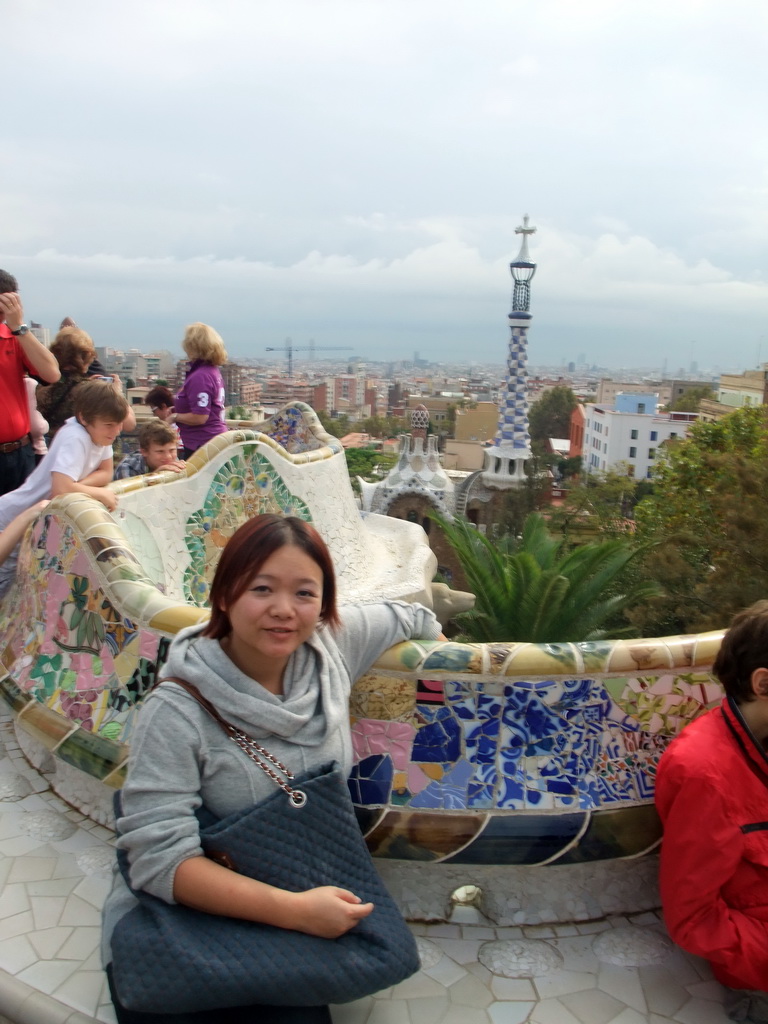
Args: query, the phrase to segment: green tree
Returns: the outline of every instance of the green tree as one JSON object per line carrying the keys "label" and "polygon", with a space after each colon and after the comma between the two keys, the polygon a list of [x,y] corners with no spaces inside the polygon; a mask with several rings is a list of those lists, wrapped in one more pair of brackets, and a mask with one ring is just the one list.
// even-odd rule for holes
{"label": "green tree", "polygon": [[616,637],[635,633],[622,614],[628,608],[659,593],[659,587],[650,581],[634,582],[627,571],[638,550],[625,538],[581,545],[569,551],[565,543],[549,534],[544,519],[536,512],[527,517],[520,540],[508,535],[492,542],[464,520],[458,518],[451,523],[434,514],[459,560],[476,601],[475,607],[455,618],[466,639],[474,641],[523,641],[545,643],[594,640],[609,635]]}
{"label": "green tree", "polygon": [[578,485],[569,489],[560,507],[552,509],[548,516],[551,527],[572,541],[583,535],[606,538],[626,535],[637,503],[648,494],[652,487],[649,481],[636,481],[625,473],[610,470],[603,474],[586,476]]}
{"label": "green tree", "polygon": [[707,399],[714,399],[715,395],[713,389],[708,386],[702,386],[693,388],[686,391],[667,407],[667,411],[698,412],[702,400]]}
{"label": "green tree", "polygon": [[358,477],[371,481],[377,480],[387,473],[394,463],[396,456],[390,453],[386,453],[370,448],[349,448],[345,453],[349,475],[355,494],[360,492]]}
{"label": "green tree", "polygon": [[529,430],[532,442],[542,444],[548,438],[566,438],[570,436],[570,417],[578,403],[573,391],[567,386],[559,385],[546,392],[535,402],[531,405],[529,413]]}
{"label": "green tree", "polygon": [[240,405],[237,405],[230,408],[227,413],[227,418],[235,420],[244,420],[249,419],[248,413],[244,406]]}
{"label": "green tree", "polygon": [[128,377],[125,383],[126,389],[134,388],[136,386],[135,382],[132,378]]}
{"label": "green tree", "polygon": [[378,438],[387,438],[396,436],[401,433],[406,432],[405,419],[389,415],[384,417],[380,416],[373,416],[365,418],[356,425],[361,432],[368,433],[371,437]]}
{"label": "green tree", "polygon": [[336,418],[332,417],[327,411],[315,411],[324,429],[330,434],[338,438],[343,437],[350,432],[350,421],[347,414],[343,414]]}
{"label": "green tree", "polygon": [[725,627],[733,613],[768,593],[768,520],[765,514],[765,498],[768,493],[768,410],[761,406],[735,410],[715,423],[696,423],[686,439],[668,447],[655,472],[653,493],[635,508],[639,541],[654,541],[657,545],[644,556],[640,567],[645,576],[660,581],[666,596],[633,611],[632,618],[645,633],[667,634]]}

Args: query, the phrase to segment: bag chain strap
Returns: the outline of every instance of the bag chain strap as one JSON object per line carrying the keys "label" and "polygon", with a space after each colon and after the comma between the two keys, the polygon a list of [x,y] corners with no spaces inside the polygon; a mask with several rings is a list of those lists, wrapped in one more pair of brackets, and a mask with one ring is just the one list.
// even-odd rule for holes
{"label": "bag chain strap", "polygon": [[[290,787],[286,779],[293,780],[294,774],[268,751],[245,733],[228,723],[229,738],[239,746],[241,750],[273,780],[289,797],[293,806],[302,807],[308,801],[304,791]],[[258,757],[256,751],[279,769],[285,777],[284,779]]]}
{"label": "bag chain strap", "polygon": [[[307,802],[307,796],[303,790],[291,788],[286,780],[294,780],[294,774],[281,762],[255,740],[223,718],[212,703],[205,698],[195,686],[187,681],[177,677],[167,677],[159,682],[173,682],[180,686],[193,697],[252,761],[288,795],[291,805],[297,808],[303,807]],[[284,778],[266,764],[257,755],[257,751],[283,774]]]}

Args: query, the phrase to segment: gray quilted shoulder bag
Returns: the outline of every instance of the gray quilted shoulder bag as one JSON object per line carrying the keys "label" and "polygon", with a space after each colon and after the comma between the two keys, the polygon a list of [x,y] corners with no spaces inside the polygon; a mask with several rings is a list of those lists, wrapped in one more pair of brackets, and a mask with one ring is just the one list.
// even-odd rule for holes
{"label": "gray quilted shoulder bag", "polygon": [[[376,908],[341,938],[326,939],[268,925],[206,913],[134,890],[139,903],[118,921],[112,937],[114,983],[121,1003],[131,1011],[171,1014],[254,1004],[308,1006],[352,1001],[402,981],[420,968],[415,940],[377,872],[358,826],[347,786],[339,765],[334,761],[296,778],[259,744],[227,722],[191,683],[174,678],[222,727],[231,739],[281,787],[265,801],[217,821],[207,811],[201,818],[201,844],[207,856],[244,875],[295,892],[328,885],[345,887]],[[118,865],[130,887],[127,856],[119,850]],[[116,795],[116,820],[121,816],[119,791]]]}

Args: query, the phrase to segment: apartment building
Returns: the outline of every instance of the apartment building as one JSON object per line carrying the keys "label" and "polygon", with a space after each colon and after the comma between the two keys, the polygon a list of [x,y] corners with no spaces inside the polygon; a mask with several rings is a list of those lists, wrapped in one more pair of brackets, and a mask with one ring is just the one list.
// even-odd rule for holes
{"label": "apartment building", "polygon": [[612,470],[640,479],[651,479],[661,444],[668,441],[686,437],[691,424],[699,418],[697,413],[659,413],[658,408],[658,397],[656,393],[621,393],[616,396],[614,408],[592,403],[585,406],[582,458],[582,471],[588,475],[599,474]]}

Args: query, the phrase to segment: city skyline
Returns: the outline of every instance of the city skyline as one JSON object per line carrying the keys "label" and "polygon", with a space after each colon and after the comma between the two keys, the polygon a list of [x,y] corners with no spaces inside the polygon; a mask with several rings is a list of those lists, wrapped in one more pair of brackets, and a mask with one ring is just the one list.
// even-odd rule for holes
{"label": "city skyline", "polygon": [[24,82],[4,120],[4,184],[0,194],[0,265],[19,277],[28,317],[54,328],[65,314],[75,317],[100,346],[179,349],[185,323],[201,318],[221,331],[232,358],[260,358],[290,335],[296,345],[350,346],[350,353],[370,360],[422,358],[435,361],[503,362],[512,287],[508,266],[519,246],[514,230],[527,212],[538,229],[530,248],[539,268],[533,288],[530,363],[556,366],[585,352],[587,363],[613,368],[628,365],[745,369],[768,359],[768,285],[765,278],[766,144],[759,130],[767,73],[762,55],[768,12],[758,0],[744,0],[737,12],[715,0],[628,2],[544,0],[530,7],[491,0],[480,9],[463,2],[384,3],[379,0],[309,0],[137,3],[129,8],[78,0],[67,6],[40,0],[8,8],[3,23],[16,44],[4,60],[9,80]]}

